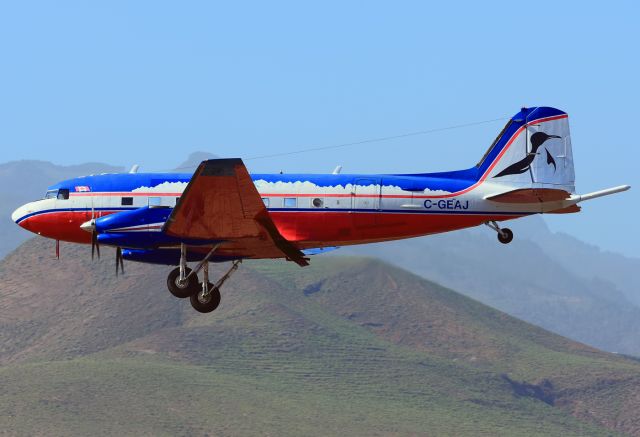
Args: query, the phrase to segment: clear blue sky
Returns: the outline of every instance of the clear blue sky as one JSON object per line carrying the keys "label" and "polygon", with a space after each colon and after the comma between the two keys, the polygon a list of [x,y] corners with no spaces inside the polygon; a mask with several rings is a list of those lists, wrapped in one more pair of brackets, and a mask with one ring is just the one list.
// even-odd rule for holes
{"label": "clear blue sky", "polygon": [[[617,196],[586,203],[581,215],[549,218],[551,226],[609,249],[640,257],[640,240],[637,223],[640,186],[640,141],[631,129],[638,127],[640,10],[637,2],[375,2],[289,2],[4,2],[0,9],[0,160],[41,159],[63,164],[100,161],[127,166],[139,162],[146,171],[173,168],[195,149],[223,155],[245,157],[360,140],[513,115],[522,106],[553,105],[570,113],[579,193],[624,183],[635,185],[635,190]],[[342,163],[346,172],[408,172],[449,170],[474,165],[503,125],[498,123],[343,149],[248,162],[251,171],[325,172]]]}

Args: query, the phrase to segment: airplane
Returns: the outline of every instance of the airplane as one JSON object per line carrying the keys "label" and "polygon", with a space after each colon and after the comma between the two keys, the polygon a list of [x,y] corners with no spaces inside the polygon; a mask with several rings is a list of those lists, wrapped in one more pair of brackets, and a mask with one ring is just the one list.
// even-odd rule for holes
{"label": "airplane", "polygon": [[[465,170],[434,173],[398,174],[340,174],[340,167],[330,174],[250,174],[241,158],[204,160],[193,174],[159,173],[131,173],[90,175],[64,181],[49,187],[43,199],[20,206],[12,214],[13,221],[26,230],[57,241],[92,244],[92,256],[104,245],[116,247],[116,274],[124,268],[123,260],[175,266],[167,276],[167,288],[177,298],[188,298],[196,312],[209,313],[220,305],[222,286],[246,259],[286,259],[302,266],[308,265],[310,257],[342,246],[394,240],[447,232],[484,224],[495,231],[500,242],[506,244],[513,240],[512,230],[500,226],[500,222],[541,213],[563,214],[580,212],[580,202],[628,190],[631,186],[623,185],[583,195],[576,194],[573,157],[567,113],[551,107],[523,108],[510,119],[478,163]],[[209,278],[209,262],[232,262],[229,270],[213,284]]]}

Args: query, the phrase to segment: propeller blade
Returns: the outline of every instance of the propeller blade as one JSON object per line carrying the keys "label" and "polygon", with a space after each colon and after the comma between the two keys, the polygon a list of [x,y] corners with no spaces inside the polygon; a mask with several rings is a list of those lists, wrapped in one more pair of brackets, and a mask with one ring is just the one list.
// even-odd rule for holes
{"label": "propeller blade", "polygon": [[83,230],[87,232],[91,232],[91,259],[94,260],[97,252],[98,259],[100,257],[100,248],[98,240],[98,233],[96,230],[96,216],[95,211],[93,205],[93,201],[92,199],[91,215],[91,219],[81,224],[80,227]]}
{"label": "propeller blade", "polygon": [[116,277],[117,275],[118,277],[120,270],[124,276],[124,266],[122,254],[122,250],[119,246],[116,249]]}
{"label": "propeller blade", "polygon": [[91,243],[92,249],[91,256],[93,261],[94,257],[96,253],[99,260],[100,258],[100,248],[98,240],[98,236],[97,232],[93,231],[92,230]]}

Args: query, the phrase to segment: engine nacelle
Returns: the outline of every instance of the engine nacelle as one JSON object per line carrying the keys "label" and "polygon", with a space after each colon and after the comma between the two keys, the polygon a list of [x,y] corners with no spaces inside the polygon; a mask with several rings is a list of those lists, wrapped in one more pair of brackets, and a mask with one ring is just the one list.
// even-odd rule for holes
{"label": "engine nacelle", "polygon": [[221,242],[221,240],[204,240],[182,239],[166,235],[162,230],[173,209],[165,207],[143,207],[138,209],[123,211],[96,219],[93,224],[97,237],[98,242],[102,244],[126,248],[149,249],[167,246],[175,246],[181,243],[192,245],[209,245]]}
{"label": "engine nacelle", "polygon": [[162,232],[162,228],[171,213],[172,208],[156,207],[144,207],[136,209],[120,212],[99,218],[95,220],[95,230],[99,244],[135,248],[149,248],[180,243],[179,239],[168,236]]}
{"label": "engine nacelle", "polygon": [[[125,260],[139,262],[154,264],[171,265],[179,265],[180,259],[180,250],[172,248],[160,248],[158,249],[122,249],[122,255]],[[187,251],[187,262],[196,262],[200,261],[206,256],[206,252],[202,252]],[[237,257],[219,256],[214,255],[210,259],[211,262],[221,262],[232,261],[238,259]]]}
{"label": "engine nacelle", "polygon": [[136,209],[123,211],[102,217],[95,220],[95,230],[99,233],[110,231],[110,232],[123,231],[160,231],[162,227],[170,215],[172,210],[171,208],[155,207],[143,207]]}
{"label": "engine nacelle", "polygon": [[[122,249],[122,256],[125,260],[145,263],[167,265],[178,265],[180,261],[180,249]],[[187,252],[187,262],[201,261],[204,255]]]}

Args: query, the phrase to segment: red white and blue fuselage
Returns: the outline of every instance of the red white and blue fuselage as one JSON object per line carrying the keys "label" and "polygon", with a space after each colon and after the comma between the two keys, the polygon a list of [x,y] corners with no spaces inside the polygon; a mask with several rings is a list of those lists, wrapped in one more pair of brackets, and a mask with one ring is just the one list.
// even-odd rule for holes
{"label": "red white and blue fuselage", "polygon": [[[323,248],[415,237],[471,227],[487,222],[502,221],[538,213],[579,211],[575,204],[587,198],[575,194],[572,153],[566,113],[553,108],[541,107],[522,110],[512,118],[478,165],[467,170],[425,174],[385,174],[371,175],[349,174],[251,174],[252,179],[281,235],[301,250]],[[149,207],[154,208],[157,219],[139,224],[135,222],[114,223],[109,232],[99,235],[101,243],[125,248],[125,258],[146,262],[177,264],[175,248],[179,242],[162,234],[163,225],[191,178],[192,174],[158,173],[92,175],[64,181],[50,187],[46,198],[20,207],[11,215],[14,221],[27,230],[52,239],[80,243],[91,243],[91,235],[81,228],[82,223],[109,215]],[[219,260],[251,258],[238,246],[219,251]],[[531,190],[568,193],[568,196],[538,196],[538,201],[532,201]],[[548,136],[543,146],[532,145],[532,136],[542,131]],[[530,190],[523,198],[507,194]]]}

